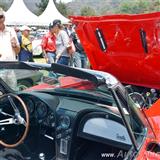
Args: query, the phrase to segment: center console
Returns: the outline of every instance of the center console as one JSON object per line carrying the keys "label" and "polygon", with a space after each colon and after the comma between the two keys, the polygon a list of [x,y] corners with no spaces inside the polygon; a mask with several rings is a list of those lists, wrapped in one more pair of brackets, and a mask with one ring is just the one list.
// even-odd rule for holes
{"label": "center console", "polygon": [[69,160],[70,151],[71,145],[71,139],[73,132],[74,118],[76,114],[76,112],[73,112],[69,110],[61,109],[61,108],[57,110],[56,121],[57,121],[56,132],[56,160]]}

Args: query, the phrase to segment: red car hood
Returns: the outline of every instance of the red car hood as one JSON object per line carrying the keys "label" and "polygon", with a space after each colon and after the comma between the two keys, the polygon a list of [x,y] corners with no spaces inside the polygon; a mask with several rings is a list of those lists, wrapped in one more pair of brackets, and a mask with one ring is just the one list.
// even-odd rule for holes
{"label": "red car hood", "polygon": [[79,37],[89,59],[93,69],[109,72],[118,78],[121,82],[134,85],[160,89],[160,12],[155,13],[135,15],[116,15],[96,17],[87,17],[73,16],[71,17],[72,21],[76,24],[76,31]]}

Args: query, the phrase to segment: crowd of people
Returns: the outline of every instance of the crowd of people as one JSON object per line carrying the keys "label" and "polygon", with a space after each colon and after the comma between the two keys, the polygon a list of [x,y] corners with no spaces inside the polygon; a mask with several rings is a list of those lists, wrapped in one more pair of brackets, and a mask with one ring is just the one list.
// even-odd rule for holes
{"label": "crowd of people", "polygon": [[55,63],[72,66],[81,68],[86,68],[87,66],[87,59],[82,46],[79,41],[71,23],[62,24],[60,20],[57,19],[55,20],[49,24],[49,32],[43,37],[41,47],[42,45],[43,52],[47,63],[52,64],[50,63]]}
{"label": "crowd of people", "polygon": [[[49,24],[48,28],[48,32],[42,39],[41,45],[43,52],[44,57],[47,63],[51,64],[52,63],[56,63],[64,65],[77,67],[81,68],[86,68],[87,66],[87,60],[86,55],[82,46],[80,43],[78,38],[71,23],[61,24],[63,23],[59,20],[57,19],[55,20]],[[7,27],[5,24],[5,17],[4,12],[2,8],[0,8],[0,60],[3,61],[9,60],[13,61],[15,60],[24,61],[28,61],[32,62],[34,61],[32,48],[32,42],[30,38],[30,34],[31,28],[27,26],[23,26],[18,30],[15,28],[11,27]]]}

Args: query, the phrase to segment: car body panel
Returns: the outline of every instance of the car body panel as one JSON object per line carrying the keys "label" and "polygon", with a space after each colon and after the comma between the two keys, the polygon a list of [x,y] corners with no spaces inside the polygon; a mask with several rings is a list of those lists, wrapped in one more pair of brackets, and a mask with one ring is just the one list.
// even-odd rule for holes
{"label": "car body panel", "polygon": [[158,100],[157,100],[155,104],[152,105],[149,109],[145,109],[145,111],[144,111],[146,115],[147,116],[150,123],[152,127],[155,132],[158,132],[157,137],[160,141],[160,133],[159,135],[160,131],[160,122],[159,124],[160,118],[160,112],[159,108],[160,104],[160,99]]}
{"label": "car body panel", "polygon": [[[79,37],[88,57],[90,62],[93,69],[108,72],[112,74],[118,78],[123,83],[152,88],[160,89],[160,12],[155,13],[134,15],[111,15],[107,16],[91,17],[71,16],[72,21],[76,24],[76,31]],[[102,39],[106,44],[105,48],[103,51],[98,41]],[[98,40],[95,33],[97,28],[102,34]]]}
{"label": "car body panel", "polygon": [[32,33],[32,44],[33,56],[42,56],[43,52],[41,44],[43,38],[45,34],[45,32],[42,32],[38,33]]}

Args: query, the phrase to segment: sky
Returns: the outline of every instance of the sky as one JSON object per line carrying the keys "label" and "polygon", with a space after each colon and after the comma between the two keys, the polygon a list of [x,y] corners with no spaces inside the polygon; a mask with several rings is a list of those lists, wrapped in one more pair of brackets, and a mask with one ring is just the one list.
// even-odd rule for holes
{"label": "sky", "polygon": [[[73,1],[71,0],[60,0],[62,1],[62,2],[67,3]],[[56,0],[58,1],[56,2],[61,1],[59,0]]]}

